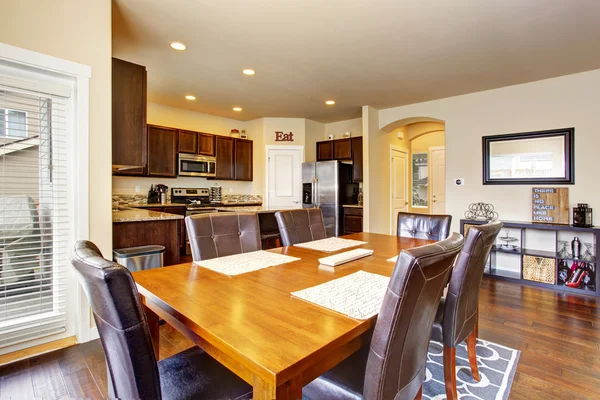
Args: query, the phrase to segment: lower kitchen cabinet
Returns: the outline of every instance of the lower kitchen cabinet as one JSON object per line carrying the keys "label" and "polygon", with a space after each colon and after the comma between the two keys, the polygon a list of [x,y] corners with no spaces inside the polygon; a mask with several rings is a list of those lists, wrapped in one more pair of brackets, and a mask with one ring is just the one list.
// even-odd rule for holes
{"label": "lower kitchen cabinet", "polygon": [[116,249],[147,245],[161,245],[165,247],[164,264],[166,266],[178,264],[180,260],[180,245],[179,241],[181,226],[184,220],[154,220],[150,221],[128,222],[113,223],[113,248]]}
{"label": "lower kitchen cabinet", "polygon": [[343,224],[344,234],[358,233],[363,231],[363,209],[355,207],[343,207]]}

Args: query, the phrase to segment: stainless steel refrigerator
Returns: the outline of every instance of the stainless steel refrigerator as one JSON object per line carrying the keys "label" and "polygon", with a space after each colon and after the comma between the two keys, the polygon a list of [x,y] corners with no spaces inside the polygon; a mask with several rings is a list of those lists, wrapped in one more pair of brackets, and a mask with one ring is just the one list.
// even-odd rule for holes
{"label": "stainless steel refrigerator", "polygon": [[346,203],[346,185],[351,182],[352,172],[352,165],[342,163],[338,161],[322,161],[320,162],[311,162],[302,164],[303,193],[303,208],[321,208],[323,215],[327,237],[339,236],[341,233],[341,215],[342,209],[341,205]]}

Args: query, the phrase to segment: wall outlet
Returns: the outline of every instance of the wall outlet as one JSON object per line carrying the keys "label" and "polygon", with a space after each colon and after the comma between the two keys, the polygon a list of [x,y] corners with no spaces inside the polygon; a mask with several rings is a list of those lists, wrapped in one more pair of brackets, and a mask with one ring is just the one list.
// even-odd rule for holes
{"label": "wall outlet", "polygon": [[141,191],[141,189],[139,185],[136,185],[135,188],[135,193],[140,193]]}
{"label": "wall outlet", "polygon": [[229,193],[233,193],[233,188],[229,188]]}
{"label": "wall outlet", "polygon": [[457,178],[453,180],[455,181],[454,182],[456,186],[464,186],[465,182],[464,178]]}

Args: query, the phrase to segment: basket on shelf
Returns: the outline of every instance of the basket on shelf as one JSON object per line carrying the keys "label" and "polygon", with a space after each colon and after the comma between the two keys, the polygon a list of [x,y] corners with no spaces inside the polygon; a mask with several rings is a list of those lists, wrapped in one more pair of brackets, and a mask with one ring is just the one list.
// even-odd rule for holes
{"label": "basket on shelf", "polygon": [[526,255],[523,258],[523,279],[550,284],[556,284],[556,274],[555,259]]}

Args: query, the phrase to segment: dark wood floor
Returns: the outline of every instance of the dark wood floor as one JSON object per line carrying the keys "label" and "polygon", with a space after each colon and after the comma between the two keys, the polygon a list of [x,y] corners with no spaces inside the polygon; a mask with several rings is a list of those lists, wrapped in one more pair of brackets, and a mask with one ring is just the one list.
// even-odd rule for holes
{"label": "dark wood floor", "polygon": [[[569,295],[512,283],[483,279],[480,303],[480,338],[521,350],[521,355],[510,397],[512,399],[600,399],[600,310],[595,299],[588,297]],[[106,373],[103,352],[98,340],[0,367],[0,399],[39,399],[100,398],[106,395]],[[190,342],[168,325],[162,325],[161,330],[160,359],[168,357],[191,346]]]}

